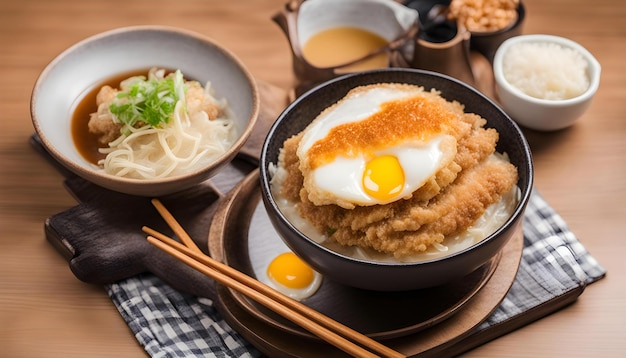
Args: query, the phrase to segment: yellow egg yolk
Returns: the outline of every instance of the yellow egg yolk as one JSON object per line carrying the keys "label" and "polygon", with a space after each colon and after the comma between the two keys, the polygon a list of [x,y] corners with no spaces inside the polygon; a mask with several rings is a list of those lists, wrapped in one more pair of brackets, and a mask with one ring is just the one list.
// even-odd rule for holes
{"label": "yellow egg yolk", "polygon": [[397,158],[391,155],[383,155],[375,158],[366,163],[362,181],[364,190],[369,196],[382,201],[390,200],[400,193],[405,183],[405,177],[404,172]]}
{"label": "yellow egg yolk", "polygon": [[269,277],[286,287],[297,289],[304,288],[311,284],[314,279],[314,271],[304,262],[294,254],[290,252],[286,252],[276,257],[269,265],[267,271]]}

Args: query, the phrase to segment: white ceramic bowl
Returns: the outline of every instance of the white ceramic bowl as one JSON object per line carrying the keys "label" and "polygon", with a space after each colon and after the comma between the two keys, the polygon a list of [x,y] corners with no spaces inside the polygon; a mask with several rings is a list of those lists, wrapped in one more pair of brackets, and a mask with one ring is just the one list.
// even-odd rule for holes
{"label": "white ceramic bowl", "polygon": [[[523,35],[510,38],[502,43],[496,52],[493,63],[493,67],[497,93],[502,107],[516,122],[525,127],[537,130],[546,131],[558,130],[571,126],[583,114],[590,104],[599,86],[601,70],[600,64],[589,51],[579,44],[571,40],[561,37],[549,35],[535,34],[533,35]],[[588,65],[587,72],[589,80],[589,85],[585,92],[573,98],[561,100],[538,99],[527,94],[507,81],[503,71],[503,60],[506,53],[515,45],[523,42],[530,43],[554,43],[566,48],[570,48],[580,53]]]}
{"label": "white ceramic bowl", "polygon": [[[76,44],[63,52],[48,64],[35,83],[31,100],[31,115],[34,127],[45,148],[55,159],[77,175],[102,187],[129,194],[144,196],[161,196],[186,189],[209,178],[232,159],[250,135],[259,113],[259,94],[253,77],[239,60],[229,51],[204,36],[181,29],[159,26],[138,26],[117,29],[95,35]],[[210,80],[217,98],[225,98],[234,114],[239,137],[228,151],[214,162],[198,170],[170,178],[145,180],[122,178],[108,174],[83,158],[75,148],[70,129],[73,110],[84,94],[113,76],[139,70],[146,70],[153,66],[171,69],[180,69],[185,76],[196,80],[203,84]]]}

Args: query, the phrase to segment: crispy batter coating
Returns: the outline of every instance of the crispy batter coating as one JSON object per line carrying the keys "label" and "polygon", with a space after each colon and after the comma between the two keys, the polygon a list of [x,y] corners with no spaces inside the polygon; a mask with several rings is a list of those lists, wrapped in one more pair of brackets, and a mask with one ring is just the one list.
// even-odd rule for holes
{"label": "crispy batter coating", "polygon": [[308,199],[309,195],[303,185],[303,175],[299,168],[299,161],[296,151],[302,136],[302,132],[286,140],[277,164],[287,171],[279,194],[296,204],[299,213],[322,233],[333,233],[328,237],[342,245],[371,248],[381,252],[390,253],[399,258],[425,251],[433,244],[442,242],[445,237],[457,234],[467,229],[485,212],[486,208],[500,200],[503,194],[509,192],[517,182],[517,170],[514,165],[494,154],[498,135],[497,130],[484,128],[486,120],[475,114],[466,114],[459,103],[448,102],[453,110],[458,114],[455,135],[457,142],[457,153],[453,161],[414,193],[410,199],[400,200],[386,205],[358,206],[353,209],[346,209],[336,205],[316,205]]}
{"label": "crispy batter coating", "polygon": [[120,129],[122,128],[122,124],[114,121],[112,115],[109,110],[110,105],[119,91],[109,86],[103,86],[98,93],[96,97],[97,111],[91,114],[88,124],[89,131],[98,135],[98,140],[101,145],[106,145],[120,136]]}
{"label": "crispy batter coating", "polygon": [[192,116],[196,113],[205,112],[210,120],[212,120],[222,116],[222,109],[213,96],[205,95],[205,90],[199,82],[195,81],[187,81],[186,84],[187,87],[185,96],[188,113]]}

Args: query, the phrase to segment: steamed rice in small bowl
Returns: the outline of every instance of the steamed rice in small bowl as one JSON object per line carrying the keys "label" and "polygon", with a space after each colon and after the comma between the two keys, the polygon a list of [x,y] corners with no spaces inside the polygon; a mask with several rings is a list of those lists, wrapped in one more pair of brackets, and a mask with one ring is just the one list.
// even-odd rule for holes
{"label": "steamed rice in small bowl", "polygon": [[550,35],[524,35],[510,38],[497,49],[493,65],[497,94],[504,110],[517,122],[525,127],[538,130],[549,131],[563,129],[572,125],[581,117],[591,103],[600,83],[601,66],[589,51],[579,44],[569,39]]}

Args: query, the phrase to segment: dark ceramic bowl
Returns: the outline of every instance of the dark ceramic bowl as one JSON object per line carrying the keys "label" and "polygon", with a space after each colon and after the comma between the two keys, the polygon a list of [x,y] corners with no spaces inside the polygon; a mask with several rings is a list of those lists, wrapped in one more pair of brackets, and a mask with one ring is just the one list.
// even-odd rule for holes
{"label": "dark ceramic bowl", "polygon": [[[520,227],[532,187],[533,173],[531,154],[528,144],[518,126],[494,103],[476,90],[455,79],[437,73],[420,70],[395,68],[378,70],[348,75],[327,82],[306,93],[290,105],[279,117],[270,130],[262,149],[260,175],[263,202],[274,227],[288,246],[299,256],[325,277],[346,285],[378,291],[398,291],[425,288],[444,284],[453,279],[467,275],[494,258]],[[521,196],[513,214],[498,230],[482,241],[463,251],[438,259],[413,263],[383,263],[352,258],[338,253],[325,247],[304,235],[281,212],[270,190],[270,163],[277,163],[279,151],[288,137],[301,131],[324,109],[344,97],[349,90],[358,86],[383,82],[406,83],[423,86],[427,90],[434,88],[440,91],[442,96],[449,100],[456,100],[465,105],[466,112],[474,112],[487,119],[487,126],[497,129],[500,135],[497,151],[508,153],[512,163],[518,167]]]}

